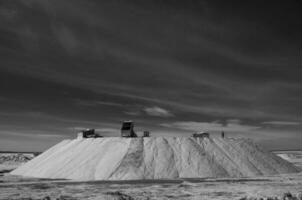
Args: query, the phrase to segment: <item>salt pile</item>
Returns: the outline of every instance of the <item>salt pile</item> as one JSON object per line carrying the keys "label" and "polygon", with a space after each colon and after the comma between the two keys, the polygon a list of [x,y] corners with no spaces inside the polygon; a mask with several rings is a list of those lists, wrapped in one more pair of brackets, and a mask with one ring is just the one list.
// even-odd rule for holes
{"label": "salt pile", "polygon": [[33,158],[34,156],[34,154],[30,153],[0,153],[0,173],[1,173],[14,170],[15,169],[21,165],[27,162]]}
{"label": "salt pile", "polygon": [[262,149],[249,139],[206,138],[180,137],[162,137],[130,138],[106,137],[104,138],[97,138],[66,140],[59,143],[24,165],[11,172],[11,174],[31,177],[46,178],[58,178],[80,180],[123,180],[146,179],[166,179],[189,178],[224,177],[248,177],[264,175],[269,175],[298,172],[299,170],[290,163],[275,155]]}

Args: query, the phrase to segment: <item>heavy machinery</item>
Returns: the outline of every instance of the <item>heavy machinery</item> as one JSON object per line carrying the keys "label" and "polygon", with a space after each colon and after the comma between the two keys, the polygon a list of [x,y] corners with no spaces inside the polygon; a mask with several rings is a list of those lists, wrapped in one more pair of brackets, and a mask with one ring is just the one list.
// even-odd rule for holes
{"label": "heavy machinery", "polygon": [[150,132],[148,131],[144,131],[143,133],[143,137],[150,137]]}
{"label": "heavy machinery", "polygon": [[137,137],[137,136],[134,130],[134,122],[129,120],[130,121],[123,121],[121,129],[121,137]]}
{"label": "heavy machinery", "polygon": [[192,136],[196,138],[198,137],[199,138],[209,138],[210,134],[206,132],[196,132],[198,133],[194,133]]}
{"label": "heavy machinery", "polygon": [[95,134],[95,129],[85,129],[78,133],[78,138],[93,138],[104,137],[100,135],[96,133]]}

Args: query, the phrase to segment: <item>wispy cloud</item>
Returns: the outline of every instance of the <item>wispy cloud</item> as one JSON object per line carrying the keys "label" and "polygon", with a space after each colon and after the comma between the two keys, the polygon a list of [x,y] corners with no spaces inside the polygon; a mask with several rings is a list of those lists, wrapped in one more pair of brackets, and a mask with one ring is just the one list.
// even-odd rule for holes
{"label": "wispy cloud", "polygon": [[47,122],[53,121],[58,122],[62,122],[67,124],[71,123],[72,124],[82,124],[96,126],[102,125],[107,126],[111,126],[114,124],[99,121],[87,120],[68,117],[64,117],[52,115],[46,113],[40,112],[0,112],[0,116],[17,117],[27,118],[31,118],[32,120],[41,119],[49,121]]}
{"label": "wispy cloud", "polygon": [[[278,129],[281,137],[290,137],[285,131],[301,132],[302,116],[301,48],[300,31],[296,29],[301,11],[293,9],[291,14],[276,23],[266,23],[274,16],[279,16],[281,8],[274,9],[270,4],[264,4],[263,13],[255,15],[252,8],[257,8],[258,4],[237,4],[233,12],[229,12],[228,4],[207,3],[198,8],[200,2],[182,1],[149,2],[121,1],[95,1],[90,3],[61,1],[59,3],[51,1],[32,1],[24,0],[4,2],[0,9],[0,15],[3,19],[0,36],[3,40],[0,46],[1,56],[0,79],[4,84],[0,84],[1,95],[0,100],[0,128],[14,131],[17,126],[21,133],[25,128],[29,133],[33,129],[57,132],[67,136],[68,127],[119,128],[118,122],[126,118],[131,118],[140,126],[159,133],[191,133],[192,129],[217,130],[251,132],[276,138]],[[282,8],[286,8],[293,5],[288,1]],[[286,28],[290,34],[277,31]],[[295,134],[296,138],[301,140],[301,135]],[[162,126],[158,127],[159,123],[167,123]],[[218,118],[224,121],[213,121]]]}
{"label": "wispy cloud", "polygon": [[56,29],[53,31],[56,35],[58,39],[59,42],[62,46],[68,53],[72,54],[76,53],[76,51],[80,45],[78,40],[77,39],[75,35],[71,30],[64,26],[60,26],[62,27]]}
{"label": "wispy cloud", "polygon": [[144,110],[147,115],[161,117],[169,117],[174,116],[171,112],[165,109],[155,106],[153,107],[148,107],[144,108]]}
{"label": "wispy cloud", "polygon": [[161,124],[161,126],[166,127],[192,131],[219,131],[238,132],[244,132],[253,131],[261,128],[262,127],[242,124],[239,120],[236,121],[232,120],[230,121],[229,121],[225,124],[216,121],[212,122],[205,122],[185,121],[181,122],[167,123]]}
{"label": "wispy cloud", "polygon": [[125,113],[125,114],[133,116],[137,116],[141,115],[141,111],[128,111],[126,112]]}
{"label": "wispy cloud", "polygon": [[19,131],[14,131],[0,130],[0,135],[3,136],[7,135],[11,136],[20,137],[31,137],[35,138],[39,137],[46,138],[62,138],[67,137],[61,134],[47,133],[41,133],[41,131],[37,130],[31,130],[31,133],[27,132],[25,135],[23,130],[23,132]]}
{"label": "wispy cloud", "polygon": [[100,105],[109,106],[125,106],[125,104],[116,103],[114,102],[101,101],[95,100],[97,101],[91,100],[87,100],[78,99],[74,100],[76,105],[83,106],[96,106]]}
{"label": "wispy cloud", "polygon": [[262,123],[263,124],[269,125],[284,126],[292,126],[301,125],[301,122],[289,121],[267,121]]}

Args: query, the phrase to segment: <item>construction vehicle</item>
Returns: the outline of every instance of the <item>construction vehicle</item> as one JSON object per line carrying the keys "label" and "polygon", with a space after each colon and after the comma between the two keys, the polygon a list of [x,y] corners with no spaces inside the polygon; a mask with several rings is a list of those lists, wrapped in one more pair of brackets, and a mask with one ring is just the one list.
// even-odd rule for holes
{"label": "construction vehicle", "polygon": [[210,134],[206,132],[196,132],[198,133],[194,133],[192,136],[196,138],[209,138]]}
{"label": "construction vehicle", "polygon": [[100,135],[96,133],[95,134],[95,129],[85,129],[78,133],[78,138],[95,138],[104,137]]}
{"label": "construction vehicle", "polygon": [[134,122],[129,120],[130,121],[123,121],[121,129],[121,137],[137,137],[137,136],[134,130]]}
{"label": "construction vehicle", "polygon": [[148,131],[144,131],[143,133],[143,137],[150,137],[150,132]]}

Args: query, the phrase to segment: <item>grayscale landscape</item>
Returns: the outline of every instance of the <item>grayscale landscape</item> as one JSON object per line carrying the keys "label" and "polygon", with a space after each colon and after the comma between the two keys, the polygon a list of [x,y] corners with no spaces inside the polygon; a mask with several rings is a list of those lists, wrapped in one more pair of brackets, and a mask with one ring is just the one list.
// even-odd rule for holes
{"label": "grayscale landscape", "polygon": [[247,1],[237,0],[25,0],[0,0],[0,200],[173,200],[302,200],[302,0]]}
{"label": "grayscale landscape", "polygon": [[[248,178],[229,177],[221,178],[181,178],[137,180],[98,180],[92,181],[58,179],[37,178],[18,176],[6,172],[1,174],[0,185],[0,199],[58,199],[148,199],[226,199],[263,198],[274,198],[283,199],[284,195],[289,192],[294,196],[301,199],[302,189],[302,172],[278,175],[265,176],[261,175],[255,176]],[[296,167],[301,170],[301,163],[302,151],[276,151],[272,154],[284,158]],[[21,165],[25,165],[25,163],[21,163],[17,161],[11,161],[12,166]],[[2,153],[0,158],[7,157],[7,154]],[[39,170],[31,165],[32,171]],[[39,176],[36,172],[31,174]],[[132,170],[127,169],[127,173]],[[87,139],[90,140],[99,140],[97,139]],[[59,145],[53,148],[59,148]],[[29,154],[20,154],[24,156]],[[46,165],[50,165],[44,161]],[[106,167],[104,163],[102,167]],[[72,168],[77,170],[77,167]]]}

